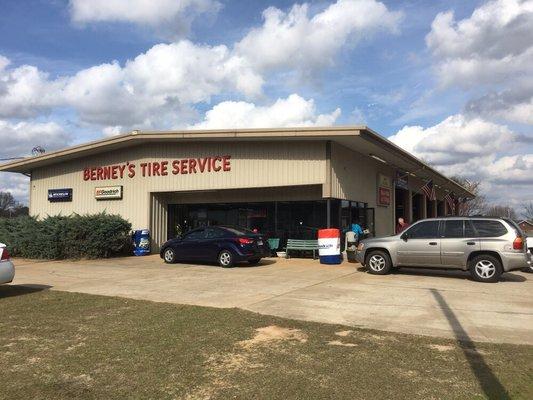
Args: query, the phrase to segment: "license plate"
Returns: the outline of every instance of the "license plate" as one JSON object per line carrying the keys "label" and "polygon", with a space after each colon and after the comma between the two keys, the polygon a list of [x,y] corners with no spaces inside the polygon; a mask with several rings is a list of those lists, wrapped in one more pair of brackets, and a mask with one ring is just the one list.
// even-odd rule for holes
{"label": "license plate", "polygon": [[257,243],[260,247],[261,246],[263,245],[263,241],[262,240],[258,240]]}

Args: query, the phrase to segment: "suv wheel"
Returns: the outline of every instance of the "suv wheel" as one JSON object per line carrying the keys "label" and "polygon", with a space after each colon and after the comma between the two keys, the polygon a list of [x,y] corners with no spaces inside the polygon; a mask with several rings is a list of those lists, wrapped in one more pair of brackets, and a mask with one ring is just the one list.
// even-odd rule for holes
{"label": "suv wheel", "polygon": [[469,267],[471,276],[476,280],[482,282],[487,282],[492,283],[497,282],[499,278],[503,271],[502,268],[501,263],[496,257],[489,255],[480,255],[475,257],[470,261],[470,265]]}
{"label": "suv wheel", "polygon": [[229,268],[233,266],[234,264],[234,258],[232,253],[228,250],[224,250],[219,253],[218,260],[219,265],[224,268]]}
{"label": "suv wheel", "polygon": [[370,274],[383,275],[387,274],[391,271],[392,267],[392,263],[388,254],[383,251],[378,250],[374,251],[371,251],[366,260],[366,265]]}
{"label": "suv wheel", "polygon": [[176,259],[176,255],[174,250],[170,247],[164,250],[163,256],[165,263],[175,263]]}

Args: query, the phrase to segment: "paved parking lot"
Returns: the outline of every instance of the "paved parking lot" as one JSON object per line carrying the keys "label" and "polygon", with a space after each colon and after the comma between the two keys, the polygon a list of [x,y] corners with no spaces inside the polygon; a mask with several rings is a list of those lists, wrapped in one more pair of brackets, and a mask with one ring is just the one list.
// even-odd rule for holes
{"label": "paved parking lot", "polygon": [[260,313],[298,319],[341,324],[390,331],[484,341],[533,344],[533,274],[518,272],[504,274],[500,283],[484,284],[471,281],[465,272],[405,269],[389,276],[372,276],[362,271],[359,264],[345,263],[339,266],[326,266],[310,259],[267,259],[255,267],[242,266],[231,269],[202,265],[166,265],[155,256],[86,261],[42,262],[15,260],[17,273],[14,285],[41,285],[51,289],[156,301],[219,307],[237,307]]}

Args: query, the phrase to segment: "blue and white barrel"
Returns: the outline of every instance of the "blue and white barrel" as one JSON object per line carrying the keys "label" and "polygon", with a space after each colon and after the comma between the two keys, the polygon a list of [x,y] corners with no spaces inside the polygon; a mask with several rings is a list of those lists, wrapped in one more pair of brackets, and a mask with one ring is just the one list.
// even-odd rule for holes
{"label": "blue and white barrel", "polygon": [[142,256],[150,254],[150,233],[148,229],[144,229],[140,230],[135,230],[133,233],[133,251],[134,255],[138,256]]}
{"label": "blue and white barrel", "polygon": [[342,258],[340,250],[340,229],[330,228],[332,229],[322,229],[318,231],[318,244],[320,263],[323,264],[339,264],[342,262]]}

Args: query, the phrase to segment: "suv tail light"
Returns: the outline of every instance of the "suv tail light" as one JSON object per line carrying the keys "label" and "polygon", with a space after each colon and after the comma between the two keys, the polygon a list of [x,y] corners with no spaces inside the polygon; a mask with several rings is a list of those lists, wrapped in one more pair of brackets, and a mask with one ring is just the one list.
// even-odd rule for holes
{"label": "suv tail light", "polygon": [[4,261],[9,260],[10,256],[10,255],[7,249],[4,248],[1,256],[0,261]]}
{"label": "suv tail light", "polygon": [[239,238],[237,239],[239,244],[243,245],[247,244],[251,244],[255,241],[253,239],[247,238]]}
{"label": "suv tail light", "polygon": [[513,242],[513,249],[516,250],[523,250],[524,248],[524,241],[522,237],[518,236],[517,236]]}

